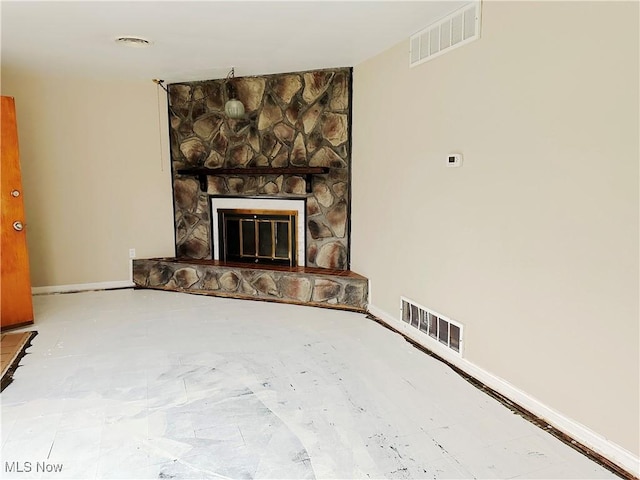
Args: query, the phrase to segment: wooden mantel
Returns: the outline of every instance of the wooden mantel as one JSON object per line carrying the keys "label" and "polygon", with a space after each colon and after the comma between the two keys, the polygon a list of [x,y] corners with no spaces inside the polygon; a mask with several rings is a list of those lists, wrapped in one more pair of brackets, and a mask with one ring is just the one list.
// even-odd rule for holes
{"label": "wooden mantel", "polygon": [[198,177],[201,190],[205,193],[208,189],[208,176],[225,175],[298,175],[305,178],[307,193],[311,193],[311,181],[312,175],[319,174],[326,174],[330,171],[329,167],[261,167],[239,168],[212,168],[197,167],[191,168],[178,169],[177,173],[181,175],[189,175]]}

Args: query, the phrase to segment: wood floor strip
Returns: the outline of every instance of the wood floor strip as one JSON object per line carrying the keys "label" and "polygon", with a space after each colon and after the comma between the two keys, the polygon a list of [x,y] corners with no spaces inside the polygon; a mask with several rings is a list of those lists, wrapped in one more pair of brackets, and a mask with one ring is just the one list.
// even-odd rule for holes
{"label": "wood floor strip", "polygon": [[11,333],[5,333],[0,336],[1,378],[0,383],[0,392],[4,390],[13,380],[13,373],[17,368],[22,357],[26,354],[26,350],[31,344],[32,339],[37,335],[37,331],[27,331],[29,332]]}

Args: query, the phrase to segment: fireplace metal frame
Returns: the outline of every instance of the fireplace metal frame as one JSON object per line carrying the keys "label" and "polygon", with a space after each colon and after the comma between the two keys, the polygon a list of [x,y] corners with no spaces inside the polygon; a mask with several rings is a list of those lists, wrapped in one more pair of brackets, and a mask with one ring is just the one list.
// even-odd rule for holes
{"label": "fireplace metal frame", "polygon": [[[223,261],[230,261],[234,259],[244,262],[275,264],[295,266],[297,262],[296,249],[296,233],[298,218],[297,210],[238,209],[237,209],[218,209],[220,238],[219,242],[221,249],[220,256]],[[238,245],[239,251],[237,255],[230,253],[228,230],[229,225],[228,221],[238,221]],[[270,254],[261,253],[261,248],[264,244],[260,234],[260,224],[269,224],[270,238]],[[287,242],[286,247],[286,255],[278,252],[278,224],[286,225]],[[253,224],[253,251],[245,251],[244,228],[245,224]]]}
{"label": "fireplace metal frame", "polygon": [[[292,210],[297,207],[290,206],[277,208],[273,207],[248,207],[243,207],[239,208],[231,207],[214,208],[213,201],[220,199],[261,200],[279,200],[296,201],[301,202],[297,211],[296,226],[296,242],[290,247],[295,249],[295,261],[291,266],[307,266],[308,246],[308,225],[307,202],[309,195],[241,195],[216,194],[214,195],[208,194],[208,205],[211,258],[224,262],[222,253],[223,247],[220,243],[220,232],[221,226],[218,220],[216,212],[222,209],[247,210],[264,210],[269,214],[273,214],[277,212],[288,211]],[[268,268],[269,263],[262,263],[262,266]],[[253,264],[247,262],[246,265]]]}

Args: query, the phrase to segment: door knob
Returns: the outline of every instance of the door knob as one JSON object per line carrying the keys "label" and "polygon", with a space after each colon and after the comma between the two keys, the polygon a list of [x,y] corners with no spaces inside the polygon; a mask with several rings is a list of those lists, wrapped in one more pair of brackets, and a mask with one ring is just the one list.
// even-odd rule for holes
{"label": "door knob", "polygon": [[13,224],[13,226],[14,230],[18,231],[22,231],[24,227],[22,223],[23,222],[17,221],[16,220]]}
{"label": "door knob", "polygon": [[17,190],[12,190],[11,192],[11,196],[15,197],[19,197],[20,196],[20,192]]}

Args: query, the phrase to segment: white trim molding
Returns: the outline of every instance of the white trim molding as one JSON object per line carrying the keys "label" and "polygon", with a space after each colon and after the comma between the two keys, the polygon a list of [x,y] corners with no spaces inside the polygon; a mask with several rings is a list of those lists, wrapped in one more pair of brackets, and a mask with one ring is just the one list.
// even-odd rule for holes
{"label": "white trim molding", "polygon": [[57,293],[67,293],[97,290],[105,290],[126,288],[130,288],[136,286],[131,280],[124,280],[122,281],[116,281],[92,283],[59,285],[38,287],[32,287],[32,294],[35,295]]}
{"label": "white trim molding", "polygon": [[221,197],[211,196],[211,216],[212,228],[213,256],[214,260],[220,260],[219,229],[218,209],[256,209],[271,210],[275,212],[282,210],[294,210],[297,212],[296,239],[297,240],[296,251],[297,262],[298,266],[306,266],[306,249],[305,240],[306,218],[306,211],[305,200],[301,199],[270,197],[259,198],[249,197]]}
{"label": "white trim molding", "polygon": [[552,426],[620,467],[636,476],[640,476],[640,459],[630,452],[587,427],[555,410],[501,378],[481,368],[442,345],[436,344],[425,339],[423,333],[373,305],[369,304],[368,309],[371,314],[386,324],[432,352],[467,374],[545,421]]}

